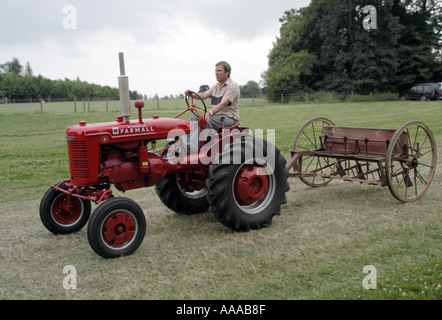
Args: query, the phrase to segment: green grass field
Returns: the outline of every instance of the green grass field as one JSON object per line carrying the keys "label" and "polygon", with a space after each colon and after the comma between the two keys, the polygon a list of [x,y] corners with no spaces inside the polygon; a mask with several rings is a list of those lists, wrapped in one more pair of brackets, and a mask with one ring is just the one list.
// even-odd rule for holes
{"label": "green grass field", "polygon": [[[162,205],[153,188],[114,194],[134,199],[142,208],[147,218],[147,231],[144,241],[134,255],[107,261],[93,252],[88,243],[86,228],[75,234],[66,236],[54,236],[44,228],[39,217],[39,203],[49,185],[69,177],[65,129],[85,119],[88,123],[114,121],[119,114],[118,102],[111,102],[107,113],[103,103],[93,102],[91,112],[84,112],[80,103],[76,114],[71,103],[46,103],[41,113],[39,104],[0,105],[0,299],[297,299],[423,299],[440,300],[442,296],[442,225],[441,221],[442,167],[442,101],[430,102],[388,102],[279,105],[253,107],[248,104],[241,109],[242,125],[255,129],[276,129],[276,144],[287,159],[297,132],[304,122],[318,116],[329,118],[337,125],[396,129],[408,121],[419,120],[430,126],[439,147],[436,176],[429,190],[421,200],[406,205],[394,199],[387,188],[336,181],[321,189],[310,188],[297,179],[290,179],[291,190],[287,193],[288,203],[283,206],[281,216],[275,217],[271,227],[247,233],[233,233],[215,220],[210,213],[193,216],[179,216]],[[172,117],[185,107],[185,102],[170,101],[171,107],[162,102],[160,110],[149,104],[144,111],[145,118],[157,114],[163,117]],[[65,290],[63,268],[68,265],[75,266],[78,275],[77,290]],[[369,290],[363,288],[363,267],[373,265],[377,271],[377,288]]]}

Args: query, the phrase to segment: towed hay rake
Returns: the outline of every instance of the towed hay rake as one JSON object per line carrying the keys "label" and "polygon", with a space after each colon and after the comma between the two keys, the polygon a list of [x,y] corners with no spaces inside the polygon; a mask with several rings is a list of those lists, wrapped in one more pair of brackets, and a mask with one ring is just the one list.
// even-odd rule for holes
{"label": "towed hay rake", "polygon": [[387,186],[394,197],[403,202],[411,202],[420,199],[428,189],[431,183],[435,173],[437,158],[436,144],[432,133],[426,125],[420,122],[408,122],[397,130],[391,129],[385,129],[338,127],[328,119],[322,118],[314,118],[303,125],[296,136],[291,154],[292,158],[287,165],[288,169],[292,171],[289,177],[298,177],[306,184],[313,187],[319,187],[327,185],[334,179],[363,183],[374,185]]}

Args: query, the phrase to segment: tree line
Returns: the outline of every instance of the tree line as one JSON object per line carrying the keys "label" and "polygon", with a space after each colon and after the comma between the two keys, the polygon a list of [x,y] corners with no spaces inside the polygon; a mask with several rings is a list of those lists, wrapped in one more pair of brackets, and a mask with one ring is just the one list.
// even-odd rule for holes
{"label": "tree line", "polygon": [[[353,93],[367,94],[371,92],[397,92],[420,82],[442,82],[442,1],[436,0],[312,0],[308,7],[286,11],[281,19],[280,35],[274,44],[269,56],[269,69],[262,75],[268,96],[290,95],[300,91],[331,91],[347,95]],[[367,6],[374,7],[374,12],[367,12]],[[375,27],[367,29],[367,22]]]}
{"label": "tree line", "polygon": [[[18,58],[12,58],[12,60],[0,65],[0,98],[6,98],[10,101],[25,101],[42,99],[46,101],[64,99],[72,100],[75,98],[79,99],[93,98],[108,98],[112,100],[119,100],[119,89],[108,86],[103,86],[82,81],[78,78],[74,80],[66,79],[52,80],[40,75],[34,76],[29,61],[23,67]],[[257,82],[248,80],[247,84],[240,86],[242,97],[254,97],[258,98],[263,96],[263,91]],[[136,91],[130,91],[130,96],[132,100],[147,98]],[[181,94],[174,96],[172,95],[163,97],[163,99],[181,98],[185,97]],[[154,98],[158,98],[157,94]]]}
{"label": "tree line", "polygon": [[[48,100],[67,99],[72,100],[76,97],[77,99],[96,98],[108,98],[112,100],[119,100],[119,89],[108,86],[103,86],[82,81],[78,77],[74,80],[67,79],[51,80],[41,75],[35,76],[28,61],[24,67],[20,62],[18,58],[12,58],[12,60],[0,65],[0,98],[6,98],[10,101],[21,100],[41,99]],[[139,99],[143,96],[136,91],[130,91],[131,99]]]}

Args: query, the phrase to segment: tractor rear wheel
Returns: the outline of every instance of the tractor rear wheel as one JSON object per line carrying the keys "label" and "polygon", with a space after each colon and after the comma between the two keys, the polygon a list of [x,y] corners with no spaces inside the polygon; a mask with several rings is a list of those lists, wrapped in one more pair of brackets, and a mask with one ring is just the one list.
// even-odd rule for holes
{"label": "tractor rear wheel", "polygon": [[179,214],[185,215],[189,215],[207,212],[209,211],[209,204],[206,196],[207,192],[207,188],[193,188],[187,187],[187,191],[185,184],[182,174],[173,174],[165,177],[159,182],[155,188],[157,194],[162,202],[170,209]]}
{"label": "tractor rear wheel", "polygon": [[141,244],[144,238],[146,230],[146,220],[143,212],[139,205],[129,199],[116,197],[102,203],[97,207],[93,214],[88,227],[88,240],[93,250],[99,255],[105,258],[114,258],[132,254]]}
{"label": "tractor rear wheel", "polygon": [[[57,191],[50,188],[43,197],[40,204],[40,218],[44,226],[51,232],[55,234],[70,234],[81,230],[85,225],[89,219],[91,211],[91,205],[90,201],[71,196],[60,191]],[[60,188],[66,190],[64,183]]]}
{"label": "tractor rear wheel", "polygon": [[[211,210],[216,218],[223,224],[234,231],[247,231],[259,229],[270,225],[274,216],[280,215],[280,206],[287,202],[286,193],[290,187],[288,182],[289,172],[286,166],[286,160],[277,148],[266,141],[257,138],[235,143],[231,145],[229,150],[221,154],[219,164],[210,165],[210,178],[206,180],[208,191],[208,199],[211,205]],[[232,161],[228,162],[229,157]]]}

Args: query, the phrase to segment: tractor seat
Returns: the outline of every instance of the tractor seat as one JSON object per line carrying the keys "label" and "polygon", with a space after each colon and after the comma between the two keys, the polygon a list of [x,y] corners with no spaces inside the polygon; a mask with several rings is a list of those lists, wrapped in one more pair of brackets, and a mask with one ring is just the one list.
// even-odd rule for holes
{"label": "tractor seat", "polygon": [[240,127],[240,122],[238,121],[237,123],[233,125],[228,127],[224,127],[224,129],[220,129],[219,134],[222,136],[226,135],[224,134],[238,133],[249,134],[249,128],[245,127]]}
{"label": "tractor seat", "polygon": [[240,121],[237,121],[236,123],[231,126],[227,127],[224,127],[224,129],[231,130],[238,128],[240,125],[241,124]]}
{"label": "tractor seat", "polygon": [[222,128],[220,128],[218,133],[222,135],[225,135],[227,130],[229,132],[230,132],[236,129],[240,131],[243,131],[239,128],[240,124],[240,121],[237,121],[236,123],[231,126],[225,126]]}
{"label": "tractor seat", "polygon": [[219,132],[220,134],[223,129],[226,130],[232,130],[238,128],[240,125],[240,120],[237,120],[237,122],[230,126],[225,126],[224,123],[225,117],[221,117],[221,120],[222,126],[219,130]]}

